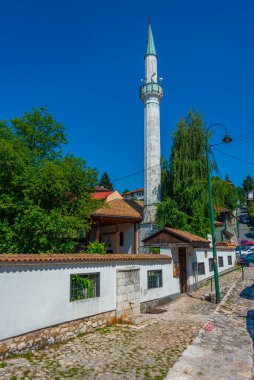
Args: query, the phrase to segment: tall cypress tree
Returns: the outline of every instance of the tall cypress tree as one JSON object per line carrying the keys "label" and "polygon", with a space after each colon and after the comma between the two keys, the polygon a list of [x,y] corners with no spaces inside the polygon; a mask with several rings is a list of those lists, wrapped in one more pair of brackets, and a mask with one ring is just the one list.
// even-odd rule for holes
{"label": "tall cypress tree", "polygon": [[[183,215],[185,214],[187,222],[182,227],[194,233],[204,236],[209,232],[209,215],[208,198],[207,179],[206,156],[205,150],[206,146],[206,132],[203,119],[201,115],[195,112],[190,111],[187,116],[182,118],[179,122],[176,130],[173,136],[173,143],[170,160],[169,181],[167,192],[168,197],[175,203],[179,212]],[[162,203],[167,202],[166,198],[158,207],[158,216],[157,221],[162,226],[161,219],[162,211],[165,205]],[[168,215],[166,224],[172,227],[181,228],[181,225],[172,225],[172,217]],[[165,216],[163,222],[165,226]]]}
{"label": "tall cypress tree", "polygon": [[111,181],[110,180],[109,176],[107,172],[104,172],[101,177],[99,184],[101,186],[102,186],[107,189],[112,190],[113,190],[113,185]]}

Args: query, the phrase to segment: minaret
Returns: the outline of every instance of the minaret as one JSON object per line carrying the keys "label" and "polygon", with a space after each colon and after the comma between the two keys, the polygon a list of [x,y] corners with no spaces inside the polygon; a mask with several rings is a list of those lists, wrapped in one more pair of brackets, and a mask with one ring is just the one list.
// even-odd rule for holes
{"label": "minaret", "polygon": [[151,24],[151,19],[149,18],[148,32],[147,47],[145,57],[145,77],[143,81],[143,84],[140,89],[140,96],[144,104],[144,207],[143,224],[147,224],[146,232],[145,235],[148,235],[149,229],[152,232],[156,214],[156,205],[161,199],[161,174],[160,161],[161,157],[160,138],[160,104],[163,94],[162,86],[158,83],[157,68],[157,56],[153,36]]}

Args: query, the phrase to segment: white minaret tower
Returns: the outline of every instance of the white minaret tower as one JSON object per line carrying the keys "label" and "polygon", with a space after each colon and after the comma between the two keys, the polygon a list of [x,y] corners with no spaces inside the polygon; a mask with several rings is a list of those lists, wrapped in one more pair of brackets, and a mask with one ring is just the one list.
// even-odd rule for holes
{"label": "white minaret tower", "polygon": [[152,32],[151,19],[149,18],[148,32],[147,47],[145,57],[145,78],[142,80],[143,84],[140,89],[140,96],[144,104],[144,204],[143,227],[147,232],[143,231],[143,238],[152,232],[156,214],[156,205],[161,199],[161,174],[160,161],[161,157],[160,138],[160,104],[163,94],[162,86],[158,83],[157,68],[157,56]]}

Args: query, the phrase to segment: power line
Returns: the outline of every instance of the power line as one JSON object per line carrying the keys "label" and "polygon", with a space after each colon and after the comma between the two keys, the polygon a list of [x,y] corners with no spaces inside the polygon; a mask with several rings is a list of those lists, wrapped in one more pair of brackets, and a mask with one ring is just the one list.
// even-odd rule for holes
{"label": "power line", "polygon": [[243,137],[254,133],[254,131],[250,131],[252,132],[248,132],[233,139],[234,140],[236,140]]}
{"label": "power line", "polygon": [[138,174],[140,174],[146,171],[150,170],[154,168],[162,166],[160,165],[162,164],[157,164],[159,165],[156,165],[149,167],[146,169],[141,170],[136,172],[134,172],[128,175],[121,177],[117,178],[111,181],[114,182],[118,181],[134,176]]}
{"label": "power line", "polygon": [[249,162],[251,161],[244,160],[240,158],[224,152],[216,148],[215,150],[225,155],[234,159],[248,164],[254,166],[254,162]]}

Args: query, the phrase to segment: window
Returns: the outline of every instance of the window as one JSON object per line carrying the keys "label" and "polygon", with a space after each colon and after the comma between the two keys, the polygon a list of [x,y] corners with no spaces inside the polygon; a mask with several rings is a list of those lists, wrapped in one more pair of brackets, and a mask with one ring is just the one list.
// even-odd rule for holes
{"label": "window", "polygon": [[203,261],[202,263],[198,263],[198,275],[204,275],[205,273],[205,265]]}
{"label": "window", "polygon": [[148,271],[148,289],[156,288],[164,286],[162,284],[162,270],[154,270],[152,271]]}
{"label": "window", "polygon": [[218,259],[219,267],[223,267],[224,266],[223,261],[223,257],[218,257]]}
{"label": "window", "polygon": [[120,232],[120,246],[123,247],[124,245],[124,233],[122,232]]}
{"label": "window", "polygon": [[214,259],[213,258],[209,258],[209,270],[210,272],[214,271]]}
{"label": "window", "polygon": [[75,274],[71,275],[70,299],[70,301],[93,298],[95,297],[99,297],[100,295],[100,273],[93,273],[89,274]]}
{"label": "window", "polygon": [[232,265],[232,256],[228,256],[228,265]]}

